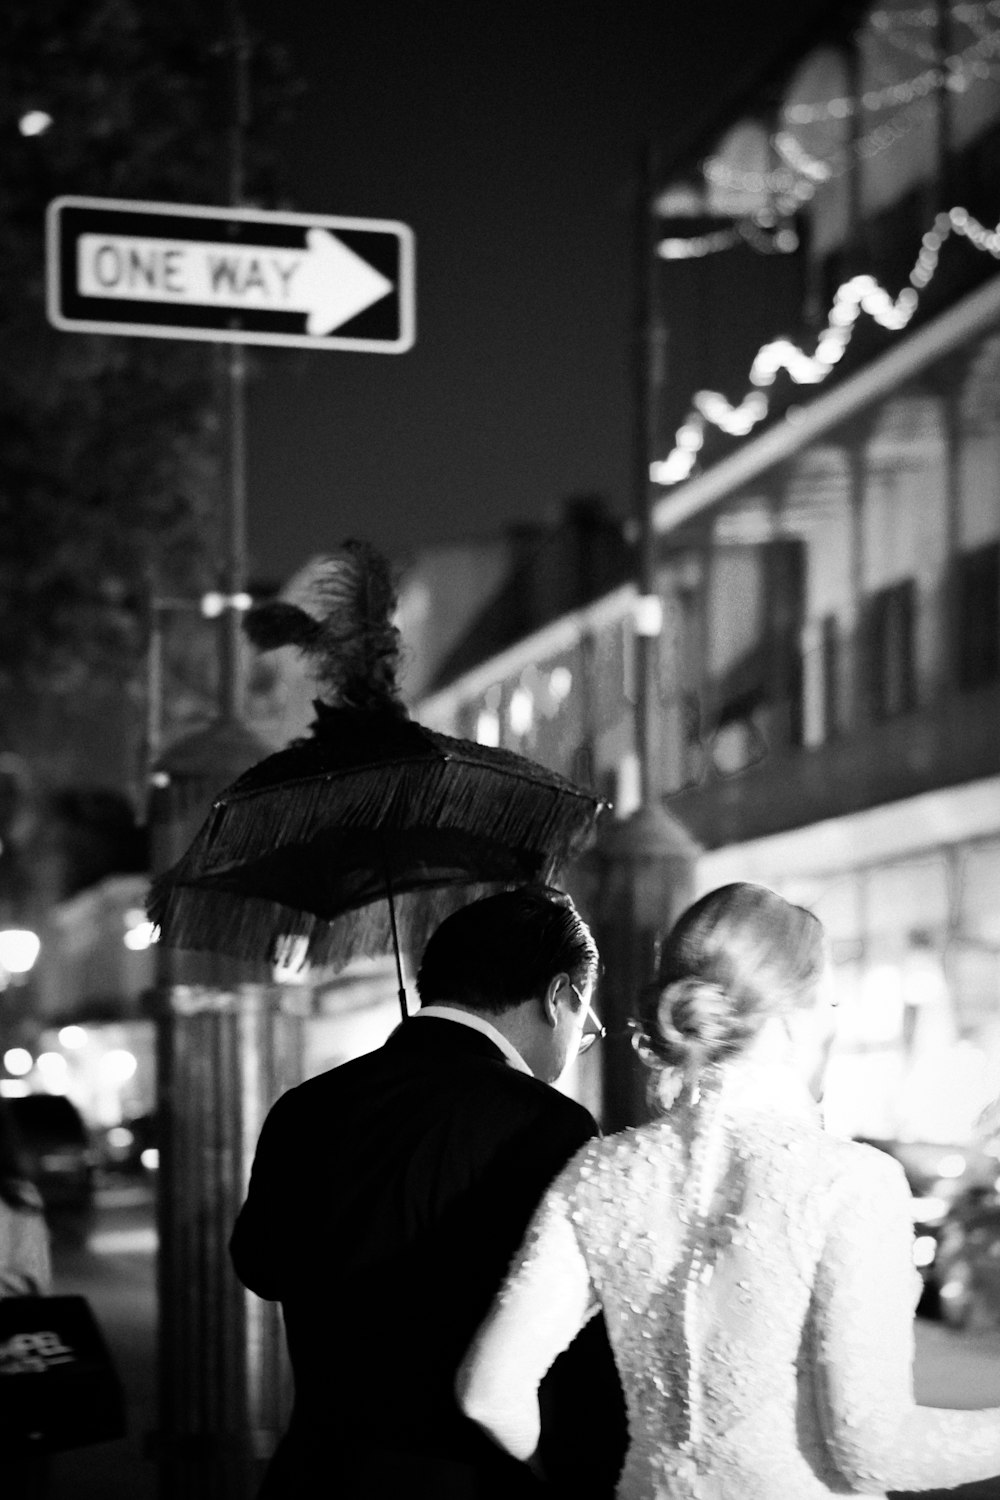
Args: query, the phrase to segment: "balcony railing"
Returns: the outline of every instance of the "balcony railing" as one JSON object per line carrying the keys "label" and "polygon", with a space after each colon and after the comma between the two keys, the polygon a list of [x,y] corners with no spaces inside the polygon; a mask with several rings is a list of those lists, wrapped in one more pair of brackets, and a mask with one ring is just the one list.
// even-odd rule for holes
{"label": "balcony railing", "polygon": [[923,600],[919,612],[905,591],[897,591],[877,601],[858,630],[845,635],[829,620],[811,622],[801,633],[797,653],[778,641],[708,688],[697,715],[688,715],[694,731],[687,748],[688,783],[671,802],[696,835],[712,846],[755,837],[1000,772],[1000,678],[996,653],[985,635],[985,655],[959,654],[959,661],[949,660],[941,625],[944,597]]}

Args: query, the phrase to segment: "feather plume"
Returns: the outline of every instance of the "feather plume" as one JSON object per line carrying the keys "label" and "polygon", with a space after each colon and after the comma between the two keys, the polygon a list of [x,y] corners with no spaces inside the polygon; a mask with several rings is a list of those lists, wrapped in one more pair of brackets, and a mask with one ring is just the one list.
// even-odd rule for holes
{"label": "feather plume", "polygon": [[250,642],[262,652],[268,652],[289,644],[305,649],[318,638],[321,626],[316,619],[298,605],[281,599],[272,599],[253,606],[243,618],[243,627]]}
{"label": "feather plume", "polygon": [[319,561],[300,605],[283,600],[267,602],[249,611],[244,623],[249,638],[264,652],[288,644],[296,646],[309,661],[322,702],[331,708],[382,709],[404,714],[396,679],[400,653],[400,634],[392,619],[398,601],[389,562],[366,542],[349,539],[336,552]]}

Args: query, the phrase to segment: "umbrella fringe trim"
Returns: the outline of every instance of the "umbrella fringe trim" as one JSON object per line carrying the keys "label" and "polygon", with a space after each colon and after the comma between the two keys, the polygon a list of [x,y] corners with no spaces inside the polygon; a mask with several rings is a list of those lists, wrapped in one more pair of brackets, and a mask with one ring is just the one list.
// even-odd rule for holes
{"label": "umbrella fringe trim", "polygon": [[[561,864],[587,841],[599,808],[595,797],[592,817],[581,827],[581,806],[567,803],[565,792],[520,781],[514,797],[497,797],[496,771],[464,766],[462,783],[457,785],[443,765],[432,777],[425,766],[398,774],[395,787],[388,792],[376,783],[340,791],[336,823],[345,828],[372,826],[373,844],[380,826],[388,831],[421,827],[460,828],[472,822],[483,836],[518,849],[526,844],[550,853],[550,863]],[[165,879],[183,880],[223,866],[262,856],[280,845],[310,841],[320,831],[328,788],[320,781],[307,791],[301,786],[269,792],[266,807],[253,801],[216,805],[187,852]]]}
{"label": "umbrella fringe trim", "polygon": [[[163,905],[162,920],[172,948],[197,952],[223,952],[233,958],[253,962],[272,962],[281,939],[307,938],[306,963],[336,972],[354,958],[380,956],[391,950],[391,930],[387,903],[380,900],[330,921],[259,898],[179,887],[172,890]],[[396,898],[396,912],[401,948],[406,955],[420,951],[439,922],[451,912],[470,901],[504,887],[500,882],[445,887],[432,893],[421,891],[413,901],[406,895]]]}

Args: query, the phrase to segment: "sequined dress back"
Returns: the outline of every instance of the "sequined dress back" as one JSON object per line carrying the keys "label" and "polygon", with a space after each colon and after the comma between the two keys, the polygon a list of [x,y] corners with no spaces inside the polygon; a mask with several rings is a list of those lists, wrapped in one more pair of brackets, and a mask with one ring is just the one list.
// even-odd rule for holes
{"label": "sequined dress back", "polygon": [[828,1136],[798,1081],[778,1070],[734,1077],[697,1105],[679,1104],[657,1123],[590,1144],[567,1166],[544,1200],[475,1356],[493,1362],[502,1423],[517,1429],[519,1401],[598,1305],[604,1312],[628,1407],[630,1445],[617,1493],[621,1500],[803,1500],[834,1494],[884,1495],[887,1489],[917,1489],[964,1482],[1000,1471],[1000,1415],[994,1412],[934,1412],[912,1405],[913,1312],[919,1280],[913,1268],[910,1195],[896,1162],[870,1148]]}

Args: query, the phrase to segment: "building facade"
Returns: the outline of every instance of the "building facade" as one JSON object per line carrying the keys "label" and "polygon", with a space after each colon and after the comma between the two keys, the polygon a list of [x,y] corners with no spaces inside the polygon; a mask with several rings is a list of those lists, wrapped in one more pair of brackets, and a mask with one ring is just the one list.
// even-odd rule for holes
{"label": "building facade", "polygon": [[[815,909],[829,929],[841,1003],[839,1038],[826,1098],[831,1124],[851,1135],[967,1142],[1000,1089],[1000,354],[1000,95],[995,76],[1000,27],[989,6],[943,5],[923,11],[885,5],[867,11],[852,31],[828,36],[765,91],[752,116],[726,121],[667,201],[673,212],[696,176],[700,206],[744,232],[793,233],[809,293],[797,338],[775,337],[723,393],[696,391],[671,449],[653,463],[657,582],[665,623],[657,644],[655,791],[703,848],[697,880],[702,890],[731,879],[758,879]],[[507,745],[597,786],[624,817],[635,807],[639,786],[633,724],[636,590],[626,585],[477,666],[421,702],[418,716],[439,729]],[[669,268],[661,285],[669,316]]]}

